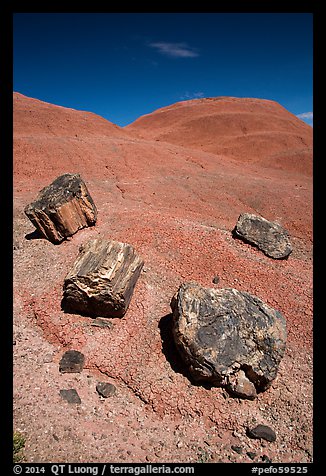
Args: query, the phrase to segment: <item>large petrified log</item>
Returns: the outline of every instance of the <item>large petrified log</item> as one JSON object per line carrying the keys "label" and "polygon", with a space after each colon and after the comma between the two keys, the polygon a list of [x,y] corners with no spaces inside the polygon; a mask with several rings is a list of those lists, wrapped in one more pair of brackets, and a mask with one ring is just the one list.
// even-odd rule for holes
{"label": "large petrified log", "polygon": [[234,236],[257,247],[266,254],[266,255],[275,259],[282,259],[287,258],[292,251],[292,248],[287,231],[280,225],[278,223],[269,221],[262,217],[247,213],[242,213],[239,217],[236,225],[233,231]]}
{"label": "large petrified log", "polygon": [[195,380],[201,381],[207,381],[214,385],[225,386],[232,393],[239,397],[252,399],[256,397],[257,392],[266,390],[276,376],[279,364],[285,352],[286,338],[286,323],[284,318],[279,312],[265,304],[260,299],[245,292],[241,292],[233,288],[221,289],[204,288],[195,283],[184,283],[180,287],[176,296],[172,299],[171,304],[173,312],[173,334],[176,345],[190,372]]}
{"label": "large petrified log", "polygon": [[62,306],[67,312],[79,313],[93,317],[99,316],[106,317],[123,317],[129,305],[134,289],[144,263],[131,245],[115,241],[100,239],[93,239],[80,247],[80,253],[71,270],[64,280],[64,290]]}
{"label": "large petrified log", "polygon": [[67,173],[55,179],[51,184],[40,191],[35,201],[25,207],[25,213],[40,233],[51,242],[56,243],[62,242],[65,238],[75,234],[78,230],[95,224],[97,217],[97,210],[85,184],[79,174],[71,174]]}

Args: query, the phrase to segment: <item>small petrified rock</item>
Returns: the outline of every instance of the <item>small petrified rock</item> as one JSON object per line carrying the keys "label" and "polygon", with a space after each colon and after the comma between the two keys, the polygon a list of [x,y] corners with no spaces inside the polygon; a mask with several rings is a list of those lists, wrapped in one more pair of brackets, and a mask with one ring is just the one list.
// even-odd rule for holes
{"label": "small petrified rock", "polygon": [[80,373],[83,369],[85,359],[84,355],[80,352],[75,350],[67,350],[63,355],[60,361],[59,366],[59,371],[62,373]]}
{"label": "small petrified rock", "polygon": [[69,403],[73,403],[80,404],[81,402],[81,400],[76,390],[74,389],[61,389],[60,392],[61,397]]}
{"label": "small petrified rock", "polygon": [[106,328],[112,329],[113,327],[113,323],[106,318],[96,317],[90,325],[95,327]]}
{"label": "small petrified rock", "polygon": [[257,454],[257,453],[249,451],[248,450],[247,455],[251,460],[254,460],[256,458]]}
{"label": "small petrified rock", "polygon": [[247,430],[247,434],[250,438],[259,439],[263,439],[270,442],[274,442],[276,439],[276,435],[273,429],[266,425],[258,424],[255,428],[249,429]]}
{"label": "small petrified rock", "polygon": [[79,174],[71,174],[67,173],[55,179],[51,184],[40,191],[35,201],[25,207],[25,213],[43,237],[54,243],[60,243],[66,238],[76,233],[78,230],[95,224],[97,217],[97,210],[85,184]]}
{"label": "small petrified rock", "polygon": [[286,342],[286,322],[282,315],[255,296],[231,288],[223,289],[204,288],[195,283],[185,283],[180,286],[177,295],[171,300],[171,306],[173,313],[173,334],[176,345],[190,372],[196,381],[207,381],[214,385],[224,386],[231,392],[242,398],[255,398],[256,392],[263,391],[269,387],[276,376],[279,364],[284,354]]}
{"label": "small petrified rock", "polygon": [[219,276],[217,275],[215,275],[212,281],[214,285],[215,284],[218,284],[220,280]]}
{"label": "small petrified rock", "polygon": [[231,449],[239,454],[242,454],[243,450],[243,448],[241,446],[231,445]]}
{"label": "small petrified rock", "polygon": [[116,393],[116,387],[112,384],[105,382],[98,382],[97,386],[96,384],[96,389],[99,394],[105,398],[112,396]]}
{"label": "small petrified rock", "polygon": [[239,217],[236,225],[233,231],[234,236],[257,247],[266,254],[266,255],[275,259],[286,259],[292,251],[292,246],[289,239],[288,233],[282,226],[275,222],[271,222],[262,217],[247,213],[242,213]]}
{"label": "small petrified rock", "polygon": [[94,239],[80,247],[80,253],[71,270],[64,280],[64,292],[62,304],[63,308],[69,312],[75,312],[90,316],[115,317],[123,317],[128,307],[137,281],[144,263],[132,246],[128,244],[101,239]]}
{"label": "small petrified rock", "polygon": [[246,376],[245,372],[243,370],[239,370],[239,371],[229,377],[229,391],[231,391],[233,395],[242,398],[253,400],[256,398],[257,394],[255,386]]}
{"label": "small petrified rock", "polygon": [[263,461],[261,462],[268,463],[272,463],[272,461],[268,456],[264,454],[261,459]]}

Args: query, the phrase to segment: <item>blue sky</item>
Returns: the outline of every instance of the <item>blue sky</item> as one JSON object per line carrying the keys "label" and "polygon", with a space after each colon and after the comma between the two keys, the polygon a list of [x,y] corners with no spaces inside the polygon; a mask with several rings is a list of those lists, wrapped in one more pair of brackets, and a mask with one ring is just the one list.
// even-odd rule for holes
{"label": "blue sky", "polygon": [[68,13],[15,13],[14,18],[14,91],[58,105],[94,112],[123,127],[140,116],[182,100],[220,96],[251,97],[274,100],[312,126],[313,96],[313,15],[309,13]]}

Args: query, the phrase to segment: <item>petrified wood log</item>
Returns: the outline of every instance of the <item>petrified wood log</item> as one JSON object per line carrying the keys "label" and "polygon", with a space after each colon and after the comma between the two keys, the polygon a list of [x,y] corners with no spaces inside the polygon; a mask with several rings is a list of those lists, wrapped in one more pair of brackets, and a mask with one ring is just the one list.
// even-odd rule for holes
{"label": "petrified wood log", "polygon": [[247,213],[242,213],[239,217],[236,225],[233,231],[234,236],[257,247],[266,254],[266,255],[275,259],[282,259],[287,258],[292,251],[292,248],[287,231],[282,226],[275,222],[271,222],[262,217]]}
{"label": "petrified wood log", "polygon": [[94,317],[98,316],[107,317],[123,317],[128,307],[137,281],[144,263],[131,245],[115,241],[110,241],[102,239],[94,239],[80,247],[80,253],[71,270],[66,277],[64,283],[64,292],[62,304],[63,308],[69,312],[78,313]]}
{"label": "petrified wood log", "polygon": [[69,174],[67,173],[55,179],[51,184],[40,191],[35,201],[25,207],[25,213],[40,233],[51,242],[56,243],[62,242],[65,238],[75,234],[78,230],[95,224],[97,217],[97,210],[85,184],[79,174]]}
{"label": "petrified wood log", "polygon": [[172,299],[171,304],[173,312],[173,333],[177,348],[195,380],[201,381],[207,381],[216,386],[225,386],[232,393],[241,398],[255,399],[257,392],[266,390],[276,376],[279,364],[285,352],[286,340],[286,323],[282,314],[270,307],[258,298],[246,292],[241,292],[233,288],[221,289],[204,288],[195,283],[184,283],[180,287],[176,296]]}

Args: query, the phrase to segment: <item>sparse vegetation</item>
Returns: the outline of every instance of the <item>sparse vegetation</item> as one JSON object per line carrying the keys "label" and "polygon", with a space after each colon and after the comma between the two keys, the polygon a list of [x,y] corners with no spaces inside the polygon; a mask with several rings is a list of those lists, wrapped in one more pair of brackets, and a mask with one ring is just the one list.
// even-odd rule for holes
{"label": "sparse vegetation", "polygon": [[25,445],[26,440],[24,436],[20,432],[16,431],[15,431],[13,435],[13,462],[16,463],[22,462],[24,458],[23,449]]}

